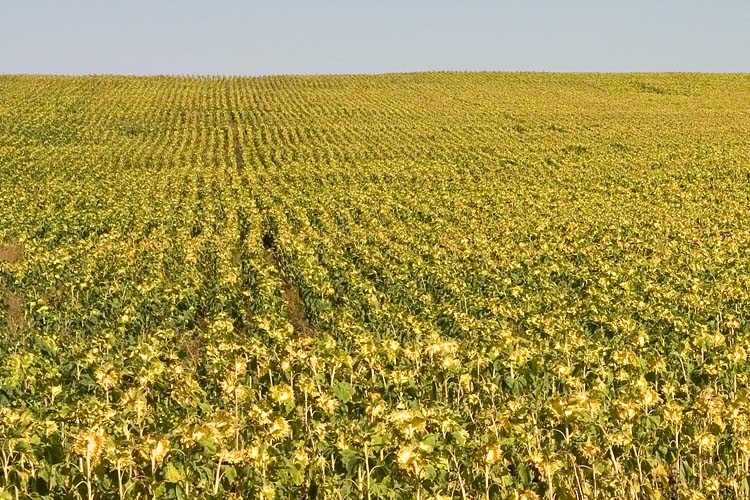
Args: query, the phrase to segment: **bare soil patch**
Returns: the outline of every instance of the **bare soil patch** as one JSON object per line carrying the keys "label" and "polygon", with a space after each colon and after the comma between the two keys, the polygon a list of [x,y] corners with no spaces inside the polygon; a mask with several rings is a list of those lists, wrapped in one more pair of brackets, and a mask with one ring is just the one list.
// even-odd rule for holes
{"label": "bare soil patch", "polygon": [[23,327],[24,321],[23,302],[24,304],[23,297],[19,294],[9,292],[5,292],[3,301],[8,313],[7,324],[8,331],[12,334],[18,332]]}
{"label": "bare soil patch", "polygon": [[307,320],[305,310],[300,296],[298,287],[289,279],[284,278],[284,282],[282,294],[287,307],[287,316],[298,335],[310,335],[314,332]]}
{"label": "bare soil patch", "polygon": [[4,261],[10,263],[14,263],[20,260],[24,257],[24,249],[22,245],[17,243],[9,243],[7,244],[0,245],[0,261]]}

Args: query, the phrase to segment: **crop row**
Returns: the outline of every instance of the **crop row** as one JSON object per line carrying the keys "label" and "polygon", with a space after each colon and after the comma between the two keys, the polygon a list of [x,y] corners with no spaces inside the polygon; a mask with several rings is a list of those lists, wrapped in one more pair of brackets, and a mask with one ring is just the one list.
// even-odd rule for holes
{"label": "crop row", "polygon": [[746,223],[750,189],[748,78],[736,75],[557,75],[433,73],[371,76],[234,78],[0,77],[0,289],[6,305],[0,309],[0,498],[536,498],[750,498],[750,424],[748,342],[750,335],[750,230]]}

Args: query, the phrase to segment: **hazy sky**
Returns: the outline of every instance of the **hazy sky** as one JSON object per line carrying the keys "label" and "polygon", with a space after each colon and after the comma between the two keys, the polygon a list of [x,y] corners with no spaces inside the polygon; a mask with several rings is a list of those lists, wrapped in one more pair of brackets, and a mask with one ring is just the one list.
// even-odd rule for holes
{"label": "hazy sky", "polygon": [[432,70],[634,71],[750,72],[750,0],[530,0],[526,1],[444,0],[199,0],[0,0],[0,73],[234,74],[369,73]]}

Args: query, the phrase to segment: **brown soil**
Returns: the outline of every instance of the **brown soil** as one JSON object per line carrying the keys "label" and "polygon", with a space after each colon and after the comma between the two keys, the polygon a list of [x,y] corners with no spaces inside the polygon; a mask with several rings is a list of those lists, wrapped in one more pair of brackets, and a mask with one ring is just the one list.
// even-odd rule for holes
{"label": "brown soil", "polygon": [[[0,307],[7,307],[7,329],[9,333],[17,333],[22,327],[24,322],[23,299],[21,295],[4,290],[0,285]],[[4,262],[12,264],[18,262],[23,258],[25,253],[22,245],[15,242],[0,245],[0,262]]]}
{"label": "brown soil", "polygon": [[4,302],[8,312],[8,329],[10,333],[14,333],[22,328],[24,321],[23,302],[23,298],[21,295],[9,292],[5,292]]}
{"label": "brown soil", "polygon": [[10,263],[14,263],[20,260],[24,257],[24,251],[23,247],[19,244],[12,243],[10,244],[0,245],[0,261],[4,261]]}
{"label": "brown soil", "polygon": [[229,124],[231,129],[233,133],[233,144],[237,168],[240,170],[244,169],[244,160],[239,139],[239,133],[234,112],[230,112]]}
{"label": "brown soil", "polygon": [[[197,334],[188,332],[181,336],[177,341],[177,349],[185,354],[185,362],[190,370],[195,370],[198,366],[200,362],[200,355],[202,347],[202,343],[201,340]],[[199,328],[203,328],[206,326],[204,325]]]}
{"label": "brown soil", "polygon": [[311,335],[314,331],[307,321],[306,314],[301,299],[298,287],[290,280],[284,277],[284,284],[282,294],[287,307],[287,315],[290,322],[298,335]]}
{"label": "brown soil", "polygon": [[282,296],[286,305],[287,317],[294,328],[295,332],[299,335],[307,336],[313,334],[313,328],[308,324],[305,308],[300,296],[299,288],[287,273],[286,262],[276,254],[276,239],[272,232],[264,232],[262,239],[262,244],[266,251],[265,254],[269,262],[277,269],[283,282],[282,289]]}

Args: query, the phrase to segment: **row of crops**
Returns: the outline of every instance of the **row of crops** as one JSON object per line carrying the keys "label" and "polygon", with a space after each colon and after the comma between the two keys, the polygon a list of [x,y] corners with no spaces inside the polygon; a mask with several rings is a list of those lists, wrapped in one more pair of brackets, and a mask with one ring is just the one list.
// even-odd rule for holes
{"label": "row of crops", "polygon": [[750,498],[750,344],[750,77],[741,75],[569,75],[432,73],[395,75],[238,78],[0,76],[0,470],[0,499],[240,498],[321,499]]}

